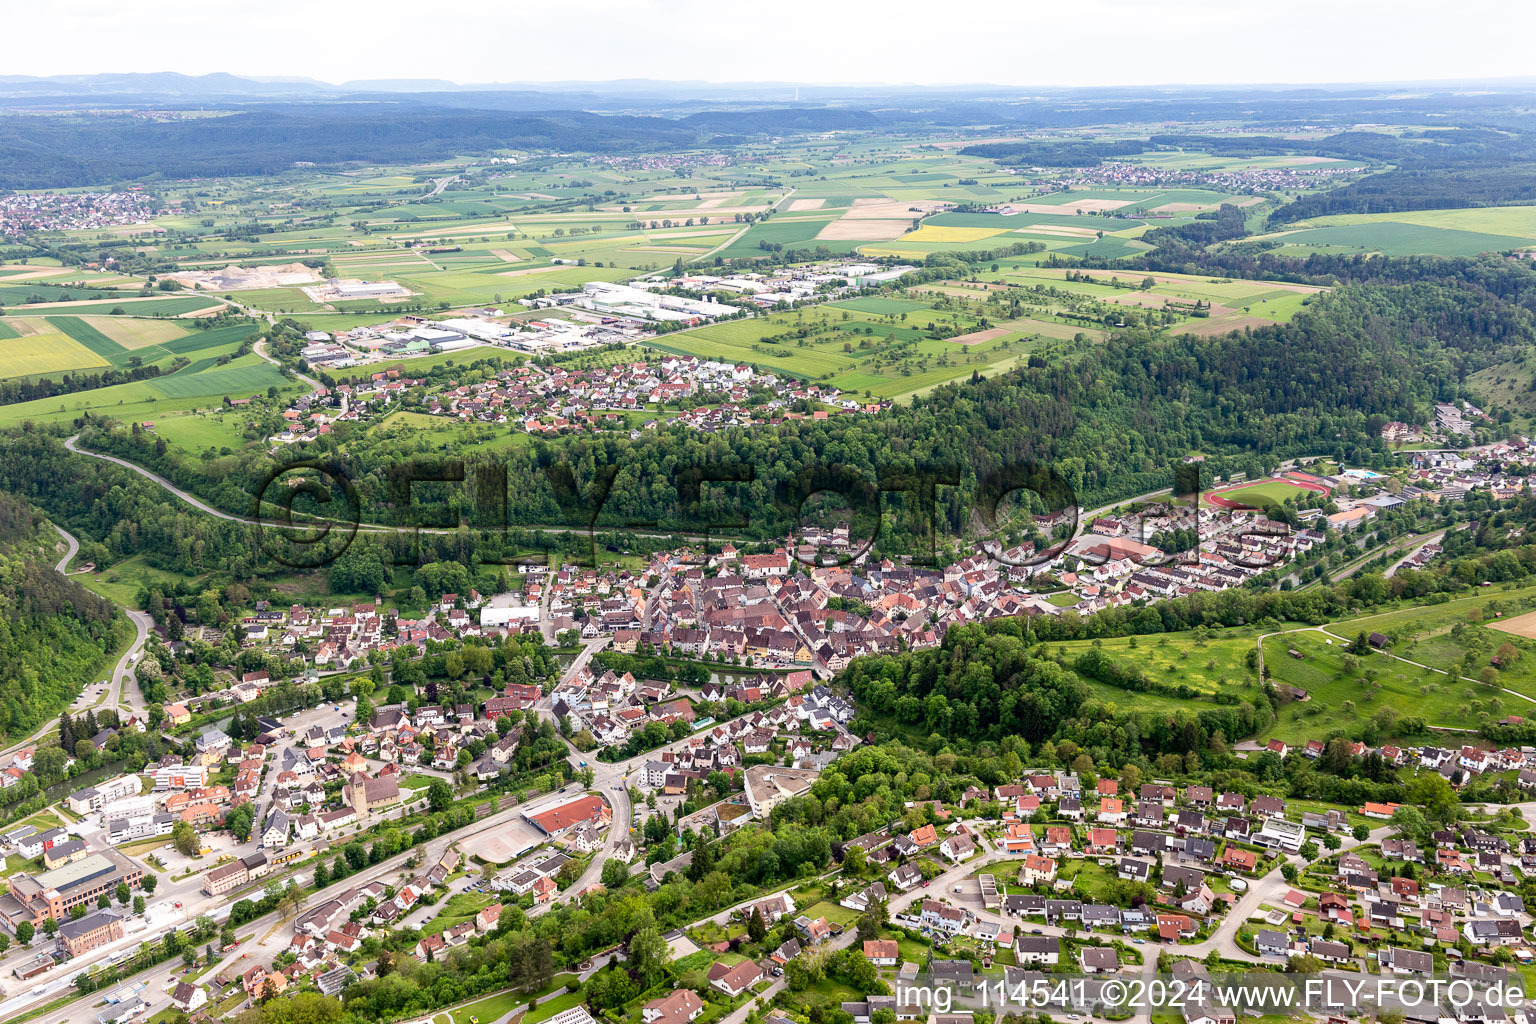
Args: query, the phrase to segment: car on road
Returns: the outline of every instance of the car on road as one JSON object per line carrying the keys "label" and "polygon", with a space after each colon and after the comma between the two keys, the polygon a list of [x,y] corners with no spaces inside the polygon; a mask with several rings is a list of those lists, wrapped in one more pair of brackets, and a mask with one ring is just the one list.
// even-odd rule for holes
{"label": "car on road", "polygon": [[1146,944],[1146,940],[1141,938],[1138,938],[1134,940],[1135,944]]}

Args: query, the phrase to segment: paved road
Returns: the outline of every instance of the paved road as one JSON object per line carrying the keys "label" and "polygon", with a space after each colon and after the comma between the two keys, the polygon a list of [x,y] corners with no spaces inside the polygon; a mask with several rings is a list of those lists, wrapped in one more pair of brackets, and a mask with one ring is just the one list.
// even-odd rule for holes
{"label": "paved road", "polygon": [[1426,538],[1420,543],[1415,546],[1400,559],[1385,570],[1384,576],[1390,578],[1415,555],[1426,546],[1433,544],[1439,544],[1443,541],[1446,531],[1442,530]]}
{"label": "paved road", "polygon": [[258,357],[287,372],[292,373],[295,378],[307,384],[311,389],[311,393],[317,393],[325,387],[317,380],[284,366],[281,362],[267,353],[266,348],[266,338],[257,340],[253,345],[252,350]]}
{"label": "paved road", "polygon": [[[350,528],[353,524],[334,519],[312,516],[306,521],[288,523],[275,519],[261,519],[228,513],[212,507],[193,495],[183,490],[161,475],[128,460],[78,447],[79,435],[75,434],[65,440],[65,447],[73,453],[113,463],[135,472],[157,484],[174,496],[198,510],[224,520],[254,526],[302,531],[313,531],[326,524],[341,525]],[[460,527],[389,526],[368,523],[355,524],[359,532],[456,535]],[[649,539],[678,540],[690,543],[698,543],[707,540],[708,536],[669,532],[630,532],[632,536]],[[566,535],[586,532],[575,528],[524,524],[520,528],[536,532]],[[729,537],[715,532],[713,539],[718,541]]]}
{"label": "paved road", "polygon": [[[116,711],[126,709],[129,713],[145,708],[141,693],[135,702],[130,696],[137,691],[129,685],[130,671],[147,640],[153,621],[146,613],[119,605],[135,626],[136,638],[115,666],[111,679],[109,691],[104,701],[90,707]],[[78,539],[55,524],[55,529],[68,547],[54,568],[61,574],[68,575],[67,568],[79,551]],[[7,754],[33,744],[41,739],[55,727],[55,722],[50,720],[28,736],[1,750],[0,754]],[[86,691],[88,684],[82,684],[82,694]]]}

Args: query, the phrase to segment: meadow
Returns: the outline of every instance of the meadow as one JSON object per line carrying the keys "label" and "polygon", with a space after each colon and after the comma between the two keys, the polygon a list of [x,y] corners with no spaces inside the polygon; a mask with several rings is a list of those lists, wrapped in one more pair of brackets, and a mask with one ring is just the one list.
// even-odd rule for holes
{"label": "meadow", "polygon": [[995,373],[1027,357],[1033,343],[1009,326],[994,337],[966,344],[933,336],[933,328],[960,335],[976,331],[980,322],[970,314],[937,309],[932,304],[891,299],[856,298],[800,311],[726,322],[662,335],[644,344],[657,350],[726,361],[746,362],[767,371],[829,385],[850,393],[878,398],[901,399],[974,372]]}
{"label": "meadow", "polygon": [[[1328,637],[1318,630],[1273,636],[1264,641],[1264,662],[1273,680],[1306,690],[1309,699],[1283,704],[1274,723],[1261,738],[1279,738],[1293,744],[1314,738],[1389,708],[1401,715],[1420,716],[1431,726],[1474,730],[1485,718],[1495,718],[1521,701],[1478,683],[1455,679],[1375,653],[1359,656],[1347,654],[1344,640]],[[1302,658],[1291,657],[1289,651],[1296,650]]]}
{"label": "meadow", "polygon": [[999,260],[998,271],[981,275],[982,284],[952,281],[922,287],[951,295],[1010,302],[1015,298],[1008,289],[1024,289],[1015,297],[1029,305],[1032,317],[1064,325],[1046,336],[1071,337],[1084,328],[1084,317],[1093,318],[1088,328],[1114,326],[1130,311],[1139,309],[1156,315],[1156,324],[1170,333],[1210,334],[1289,321],[1327,289],[1309,286],[1226,278],[1205,278],[1194,275],[1105,270],[1073,271],[1064,268],[1039,266],[1030,257]]}

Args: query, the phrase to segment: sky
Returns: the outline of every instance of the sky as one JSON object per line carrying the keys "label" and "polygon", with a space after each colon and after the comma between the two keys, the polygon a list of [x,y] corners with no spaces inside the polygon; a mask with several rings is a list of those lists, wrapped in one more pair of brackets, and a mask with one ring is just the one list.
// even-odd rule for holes
{"label": "sky", "polygon": [[386,78],[441,78],[461,83],[595,81],[631,78],[819,83],[997,84],[1019,86],[1124,86],[1170,84],[1296,84],[1536,77],[1536,5],[1524,0],[1299,0],[1262,3],[1250,0],[959,0],[946,2],[787,0],[758,4],[693,0],[461,0],[440,6],[415,0],[240,0],[216,0],[154,12],[118,1],[78,0],[69,4],[6,4],[6,34],[15,39],[57,40],[59,45],[9,47],[0,74],[41,75],[142,71],[309,77],[329,82]]}

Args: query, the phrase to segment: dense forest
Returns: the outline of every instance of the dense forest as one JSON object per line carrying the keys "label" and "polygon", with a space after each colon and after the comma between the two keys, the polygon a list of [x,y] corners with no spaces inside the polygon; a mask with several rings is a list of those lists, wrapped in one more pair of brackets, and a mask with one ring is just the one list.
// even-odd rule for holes
{"label": "dense forest", "polygon": [[126,636],[126,627],[113,605],[56,572],[51,557],[57,536],[36,511],[16,497],[0,493],[0,737],[19,736],[40,725],[70,703],[97,673],[104,672],[109,656]]}
{"label": "dense forest", "polygon": [[376,161],[382,152],[401,163],[430,163],[446,152],[469,153],[506,149],[599,152],[682,149],[710,142],[715,133],[725,131],[744,135],[876,127],[879,121],[868,112],[813,108],[696,113],[680,119],[622,114],[602,115],[576,110],[551,110],[529,113],[422,105],[317,103],[277,104],[187,120],[147,120],[126,115],[0,116],[0,188],[60,188],[155,177],[186,178],[280,174],[300,162],[323,165]]}
{"label": "dense forest", "polygon": [[401,162],[427,163],[447,152],[482,152],[505,147],[557,150],[602,151],[692,145],[702,141],[706,130],[656,118],[593,115],[573,110],[533,115],[468,110],[319,104],[281,106],[185,120],[153,121],[127,116],[0,116],[0,188],[70,187],[159,176],[182,178],[280,174],[300,161],[321,164],[377,160],[382,151]]}

